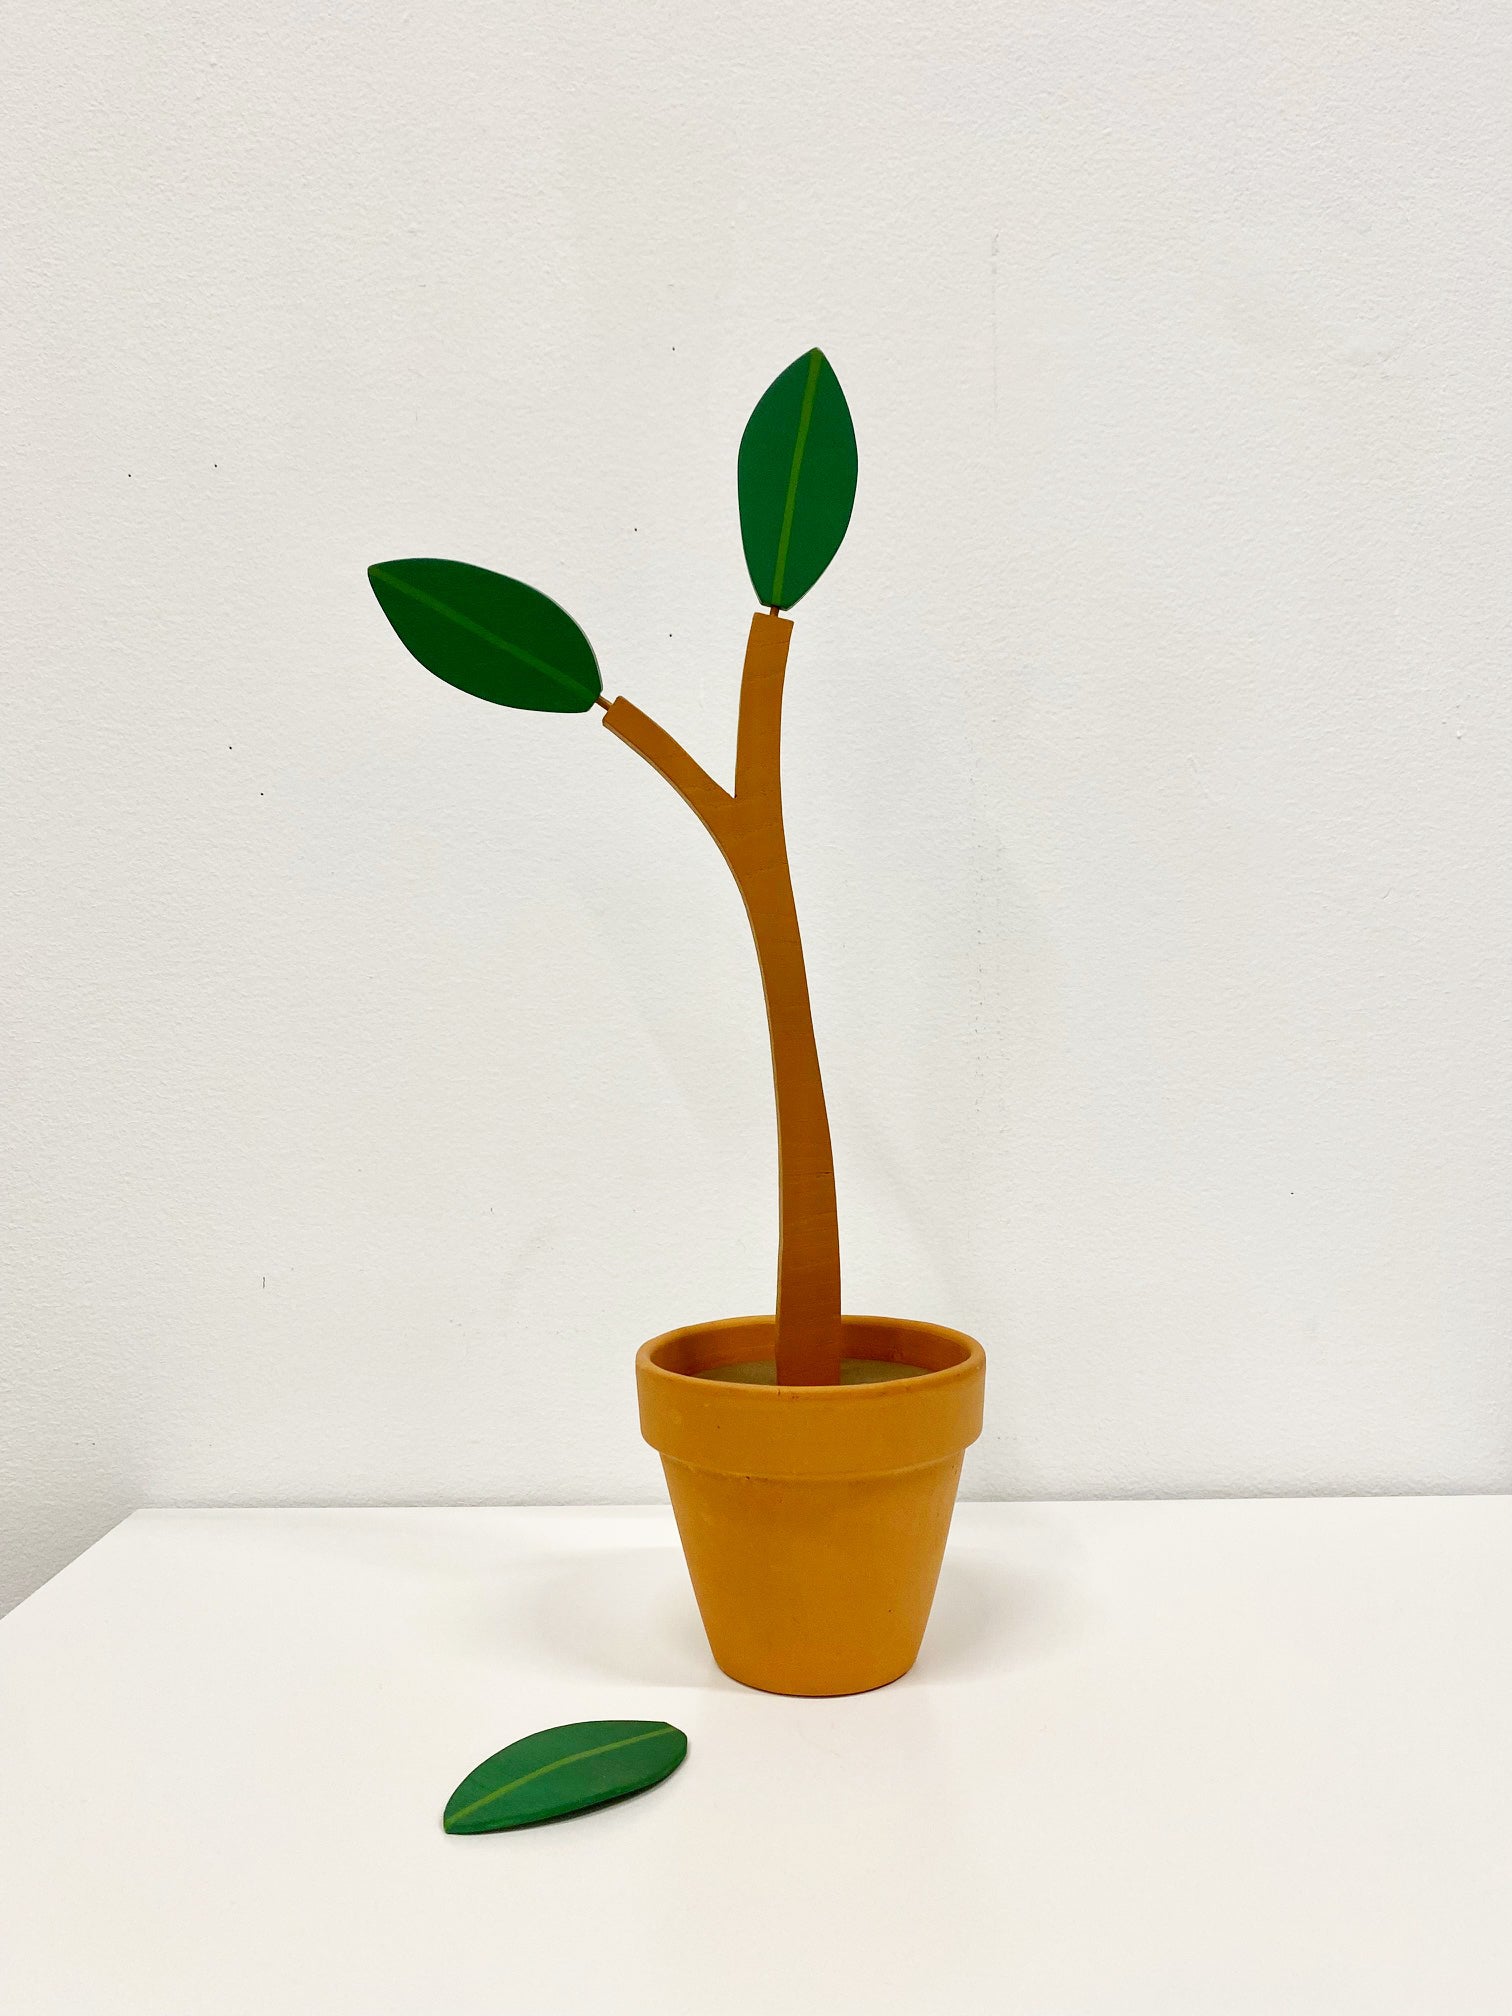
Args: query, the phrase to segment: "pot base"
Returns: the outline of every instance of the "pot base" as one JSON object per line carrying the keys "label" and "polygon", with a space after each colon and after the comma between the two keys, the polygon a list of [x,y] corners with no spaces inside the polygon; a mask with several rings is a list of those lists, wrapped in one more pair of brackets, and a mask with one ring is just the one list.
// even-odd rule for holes
{"label": "pot base", "polygon": [[758,1479],[699,1472],[664,1460],[665,1474],[699,1607],[716,1663],[730,1678],[764,1692],[813,1697],[868,1692],[903,1677],[918,1657],[942,1558],[961,1468],[959,1455],[947,1463],[888,1476],[831,1480]]}

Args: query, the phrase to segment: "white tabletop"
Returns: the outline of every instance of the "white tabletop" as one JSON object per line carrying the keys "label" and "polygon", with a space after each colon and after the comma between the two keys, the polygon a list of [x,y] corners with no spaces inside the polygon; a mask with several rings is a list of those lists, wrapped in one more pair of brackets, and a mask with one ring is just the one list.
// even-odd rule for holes
{"label": "white tabletop", "polygon": [[[1512,1498],[962,1506],[925,1652],[911,1677],[872,1696],[810,1703],[752,1694],[719,1676],[703,1645],[668,1514],[654,1509],[139,1512],[0,1624],[0,2008],[9,2016],[358,2016],[1097,2016],[1504,2016],[1512,2006]],[[674,1721],[691,1739],[682,1771],[644,1797],[544,1829],[469,1838],[441,1833],[444,1799],[469,1769],[514,1737],[565,1720],[645,1717]]]}

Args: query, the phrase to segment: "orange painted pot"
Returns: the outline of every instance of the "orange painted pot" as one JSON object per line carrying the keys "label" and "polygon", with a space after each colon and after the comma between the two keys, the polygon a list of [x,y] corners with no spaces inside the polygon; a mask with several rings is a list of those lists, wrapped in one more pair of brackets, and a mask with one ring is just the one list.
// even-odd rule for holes
{"label": "orange painted pot", "polygon": [[642,1433],[661,1457],[693,1588],[714,1657],[730,1678],[766,1691],[807,1696],[851,1694],[888,1684],[912,1667],[924,1635],[950,1523],[964,1451],[981,1431],[985,1364],[981,1344],[957,1331],[900,1319],[843,1317],[844,1356],[924,1368],[919,1375],[869,1384],[806,1387],[725,1383],[696,1375],[773,1355],[773,1318],[749,1316],[669,1331],[640,1348],[636,1366]]}

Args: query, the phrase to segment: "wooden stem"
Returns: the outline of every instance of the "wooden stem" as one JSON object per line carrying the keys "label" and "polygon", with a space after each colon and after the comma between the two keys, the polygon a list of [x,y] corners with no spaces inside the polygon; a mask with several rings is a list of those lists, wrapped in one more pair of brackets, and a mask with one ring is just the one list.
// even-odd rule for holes
{"label": "wooden stem", "polygon": [[742,679],[734,795],[720,787],[666,731],[630,703],[618,698],[607,708],[603,724],[656,769],[688,803],[719,846],[742,895],[755,943],[767,1010],[777,1112],[780,1227],[776,1322],[776,1367],[779,1384],[838,1384],[840,1368],[840,1273],[836,1201],[830,1137],[783,824],[780,774],[781,704],[792,622],[774,610],[757,612],[752,619]]}

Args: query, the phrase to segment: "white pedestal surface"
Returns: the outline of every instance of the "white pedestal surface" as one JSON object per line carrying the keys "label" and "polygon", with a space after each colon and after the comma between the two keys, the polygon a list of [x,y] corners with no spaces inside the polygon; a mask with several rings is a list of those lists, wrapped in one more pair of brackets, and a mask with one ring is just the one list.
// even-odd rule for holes
{"label": "white pedestal surface", "polygon": [[[869,2016],[1505,2016],[1512,2007],[1512,1498],[961,1506],[925,1651],[913,1675],[876,1695],[811,1703],[749,1693],[717,1673],[704,1645],[668,1512],[657,1509],[151,1511],[132,1517],[0,1624],[0,2010],[11,2016]],[[553,1722],[642,1717],[674,1721],[691,1739],[684,1768],[645,1796],[560,1824],[498,1836],[447,1838],[439,1817],[453,1785],[495,1748]]]}

